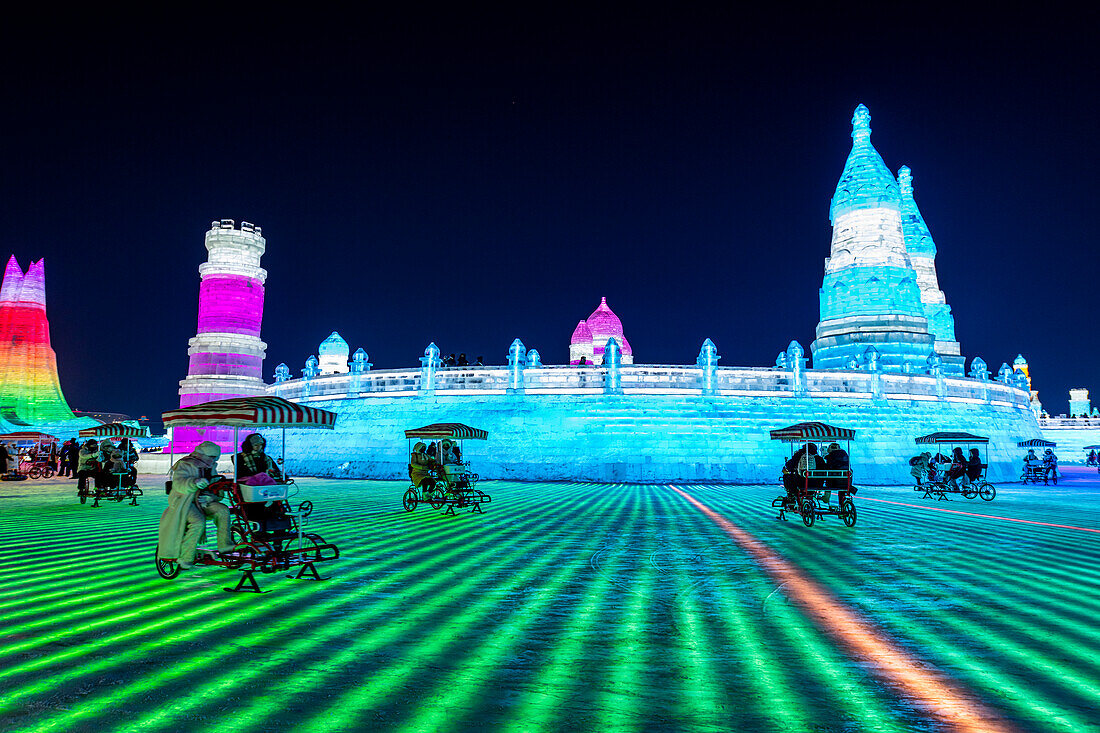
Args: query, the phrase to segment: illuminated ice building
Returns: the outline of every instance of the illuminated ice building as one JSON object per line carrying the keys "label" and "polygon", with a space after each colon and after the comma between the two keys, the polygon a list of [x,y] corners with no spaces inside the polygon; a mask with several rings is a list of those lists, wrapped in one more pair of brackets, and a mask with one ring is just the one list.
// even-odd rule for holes
{"label": "illuminated ice building", "polygon": [[46,315],[44,260],[31,262],[25,274],[13,255],[7,263],[0,288],[0,431],[7,432],[34,430],[65,437],[73,436],[79,429],[96,425],[98,421],[88,418],[76,418],[67,404],[59,383],[55,351],[51,347],[48,321]]}
{"label": "illuminated ice building", "polygon": [[[1018,478],[1017,441],[1041,436],[1024,373],[1004,363],[992,376],[982,358],[971,358],[966,373],[950,309],[936,279],[934,241],[913,196],[912,172],[903,166],[896,180],[870,141],[870,114],[861,104],[853,114],[852,147],[829,208],[834,230],[822,284],[812,369],[802,345],[791,340],[772,366],[719,366],[719,350],[709,338],[680,365],[638,364],[624,337],[623,324],[604,302],[572,331],[567,364],[550,365],[518,338],[497,354],[499,366],[443,367],[436,344],[428,344],[417,368],[369,370],[364,357],[345,371],[343,362],[325,368],[312,356],[298,379],[282,364],[268,392],[339,413],[335,431],[288,431],[287,454],[291,473],[407,479],[406,429],[436,422],[464,422],[489,431],[489,441],[468,443],[465,454],[484,478],[651,482],[775,482],[787,448],[769,439],[768,430],[814,419],[857,430],[852,455],[858,483],[910,482],[908,459],[918,451],[914,438],[934,431],[965,431],[990,437],[990,477],[999,482]],[[347,347],[341,338],[336,362],[346,359]]]}
{"label": "illuminated ice building", "polygon": [[[244,221],[238,228],[233,220],[225,219],[212,222],[205,236],[208,259],[199,268],[200,277],[197,332],[188,345],[188,376],[180,382],[180,408],[212,400],[265,393],[262,371],[266,345],[260,338],[266,271],[259,266],[266,244],[261,228]],[[177,428],[172,436],[171,450],[176,453],[188,453],[202,440],[212,440],[219,443],[225,452],[232,447],[233,430],[218,428]]]}

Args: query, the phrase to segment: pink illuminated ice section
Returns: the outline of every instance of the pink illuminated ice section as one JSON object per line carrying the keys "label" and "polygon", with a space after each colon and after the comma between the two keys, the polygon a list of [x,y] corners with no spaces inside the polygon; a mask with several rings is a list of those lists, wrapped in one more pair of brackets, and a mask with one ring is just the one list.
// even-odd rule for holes
{"label": "pink illuminated ice section", "polygon": [[602,297],[598,308],[584,321],[579,322],[571,337],[570,346],[570,364],[580,364],[581,357],[585,358],[586,363],[595,364],[602,364],[604,351],[608,339],[614,338],[619,345],[623,364],[633,363],[632,349],[623,332],[622,322],[607,304],[606,297]]}

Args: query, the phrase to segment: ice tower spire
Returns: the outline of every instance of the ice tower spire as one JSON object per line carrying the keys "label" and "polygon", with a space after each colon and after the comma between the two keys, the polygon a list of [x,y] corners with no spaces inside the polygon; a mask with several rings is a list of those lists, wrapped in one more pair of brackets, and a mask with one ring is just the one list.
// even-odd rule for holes
{"label": "ice tower spire", "polygon": [[831,202],[830,217],[833,228],[830,256],[825,260],[825,275],[820,295],[821,318],[812,347],[815,368],[844,368],[851,357],[861,358],[868,345],[874,345],[882,370],[900,370],[906,364],[922,370],[933,347],[933,337],[929,332],[915,271],[909,257],[901,225],[901,197],[898,184],[871,142],[870,112],[860,103],[852,116],[852,147]]}
{"label": "ice tower spire", "polygon": [[914,199],[911,168],[903,165],[897,173],[901,197],[901,213],[902,229],[908,254],[915,272],[928,327],[934,338],[934,350],[940,357],[946,374],[964,375],[964,363],[959,344],[955,339],[954,322],[950,306],[946,304],[945,296],[939,286],[935,265],[936,247],[930,232]]}

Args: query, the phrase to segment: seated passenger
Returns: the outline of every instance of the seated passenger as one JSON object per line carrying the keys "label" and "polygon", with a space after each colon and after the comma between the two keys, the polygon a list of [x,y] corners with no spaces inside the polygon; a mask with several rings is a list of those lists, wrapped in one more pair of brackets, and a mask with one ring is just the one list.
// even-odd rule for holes
{"label": "seated passenger", "polygon": [[[825,459],[825,469],[832,471],[848,471],[850,467],[850,459],[846,451],[840,448],[839,443],[833,443],[828,446]],[[849,486],[849,478],[837,476],[825,478],[825,486],[827,490],[824,495],[824,502],[829,503],[831,499],[831,490],[847,490]]]}
{"label": "seated passenger", "polygon": [[1042,464],[1044,471],[1045,478],[1048,479],[1057,475],[1057,457],[1051,448],[1046,449],[1042,460]]}
{"label": "seated passenger", "polygon": [[171,471],[172,489],[168,497],[169,504],[160,520],[158,534],[158,555],[163,558],[178,559],[180,570],[187,570],[193,567],[198,545],[204,541],[207,517],[213,518],[217,529],[217,548],[220,554],[234,549],[230,539],[230,519],[228,507],[219,501],[221,492],[207,490],[216,477],[216,466],[221,453],[219,446],[207,440],[198,445],[192,453],[176,462]]}
{"label": "seated passenger", "polygon": [[929,479],[932,472],[930,460],[931,456],[930,452],[924,452],[910,459],[911,474],[916,480],[918,486],[922,486],[922,480]]}
{"label": "seated passenger", "polygon": [[965,477],[967,464],[967,460],[962,451],[962,447],[955,447],[952,453],[951,464],[945,477],[945,481],[950,482],[953,486],[958,487],[958,478]]}
{"label": "seated passenger", "polygon": [[136,483],[136,474],[137,476],[136,464],[139,459],[138,453],[131,442],[128,438],[123,438],[120,442],[118,448],[121,454],[124,465],[124,469],[129,473],[129,485]]}
{"label": "seated passenger", "polygon": [[971,484],[977,482],[981,479],[984,467],[978,448],[972,448],[969,453],[969,459],[967,463],[966,475],[968,480]]}
{"label": "seated passenger", "polygon": [[89,478],[95,480],[102,468],[101,457],[98,442],[92,438],[84,443],[79,452],[76,476],[78,480],[78,491],[87,492]]}
{"label": "seated passenger", "polygon": [[1042,464],[1041,460],[1035,453],[1034,449],[1029,449],[1027,455],[1024,457],[1023,462],[1025,473],[1032,473],[1037,472]]}
{"label": "seated passenger", "polygon": [[[798,465],[798,473],[804,476],[804,472],[812,470],[823,470],[826,466],[825,462],[818,453],[817,445],[813,443],[809,443],[806,447],[805,453],[800,459]],[[811,489],[819,489],[824,487],[824,478],[807,478],[806,485]]]}
{"label": "seated passenger", "polygon": [[430,471],[433,463],[426,454],[426,445],[422,442],[417,442],[414,446],[410,455],[410,461],[408,469],[410,478],[414,486],[419,487],[424,480],[430,476]]}
{"label": "seated passenger", "polygon": [[237,482],[249,485],[270,485],[284,482],[285,478],[276,460],[265,452],[266,442],[262,435],[254,433],[246,437],[241,445],[241,451],[235,456]]}
{"label": "seated passenger", "polygon": [[806,447],[804,446],[793,453],[791,458],[786,461],[784,465],[782,475],[784,488],[787,492],[789,497],[793,497],[797,491],[805,487],[805,481],[798,473],[799,463],[806,451]]}

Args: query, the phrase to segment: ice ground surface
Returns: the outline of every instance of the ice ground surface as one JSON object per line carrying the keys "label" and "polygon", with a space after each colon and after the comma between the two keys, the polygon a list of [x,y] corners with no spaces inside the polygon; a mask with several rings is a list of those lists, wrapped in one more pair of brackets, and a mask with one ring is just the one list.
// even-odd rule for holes
{"label": "ice ground surface", "polygon": [[[152,560],[157,521],[166,499],[152,476],[142,478],[148,495],[139,506],[77,504],[74,484],[57,480],[0,484],[0,730],[270,731],[291,730],[626,730],[897,731],[946,729],[875,679],[873,661],[850,659],[758,564],[683,496],[663,486],[486,482],[494,500],[483,515],[444,516],[426,506],[407,514],[400,508],[401,482],[304,479],[302,495],[314,501],[313,529],[339,545],[344,557],[322,569],[331,579],[319,584],[261,575],[262,596],[223,593],[237,573],[202,569],[170,582],[158,578]],[[1100,697],[1098,559],[1100,530],[1100,482],[1094,470],[1067,467],[1068,478],[1057,487],[1002,485],[996,501],[929,502],[906,487],[864,489],[858,496],[859,524],[850,530],[833,518],[806,529],[800,522],[777,522],[769,506],[775,487],[679,486],[796,566],[924,663],[933,666],[1022,731],[1096,731]],[[942,512],[944,508],[1075,527],[1071,529]]]}

